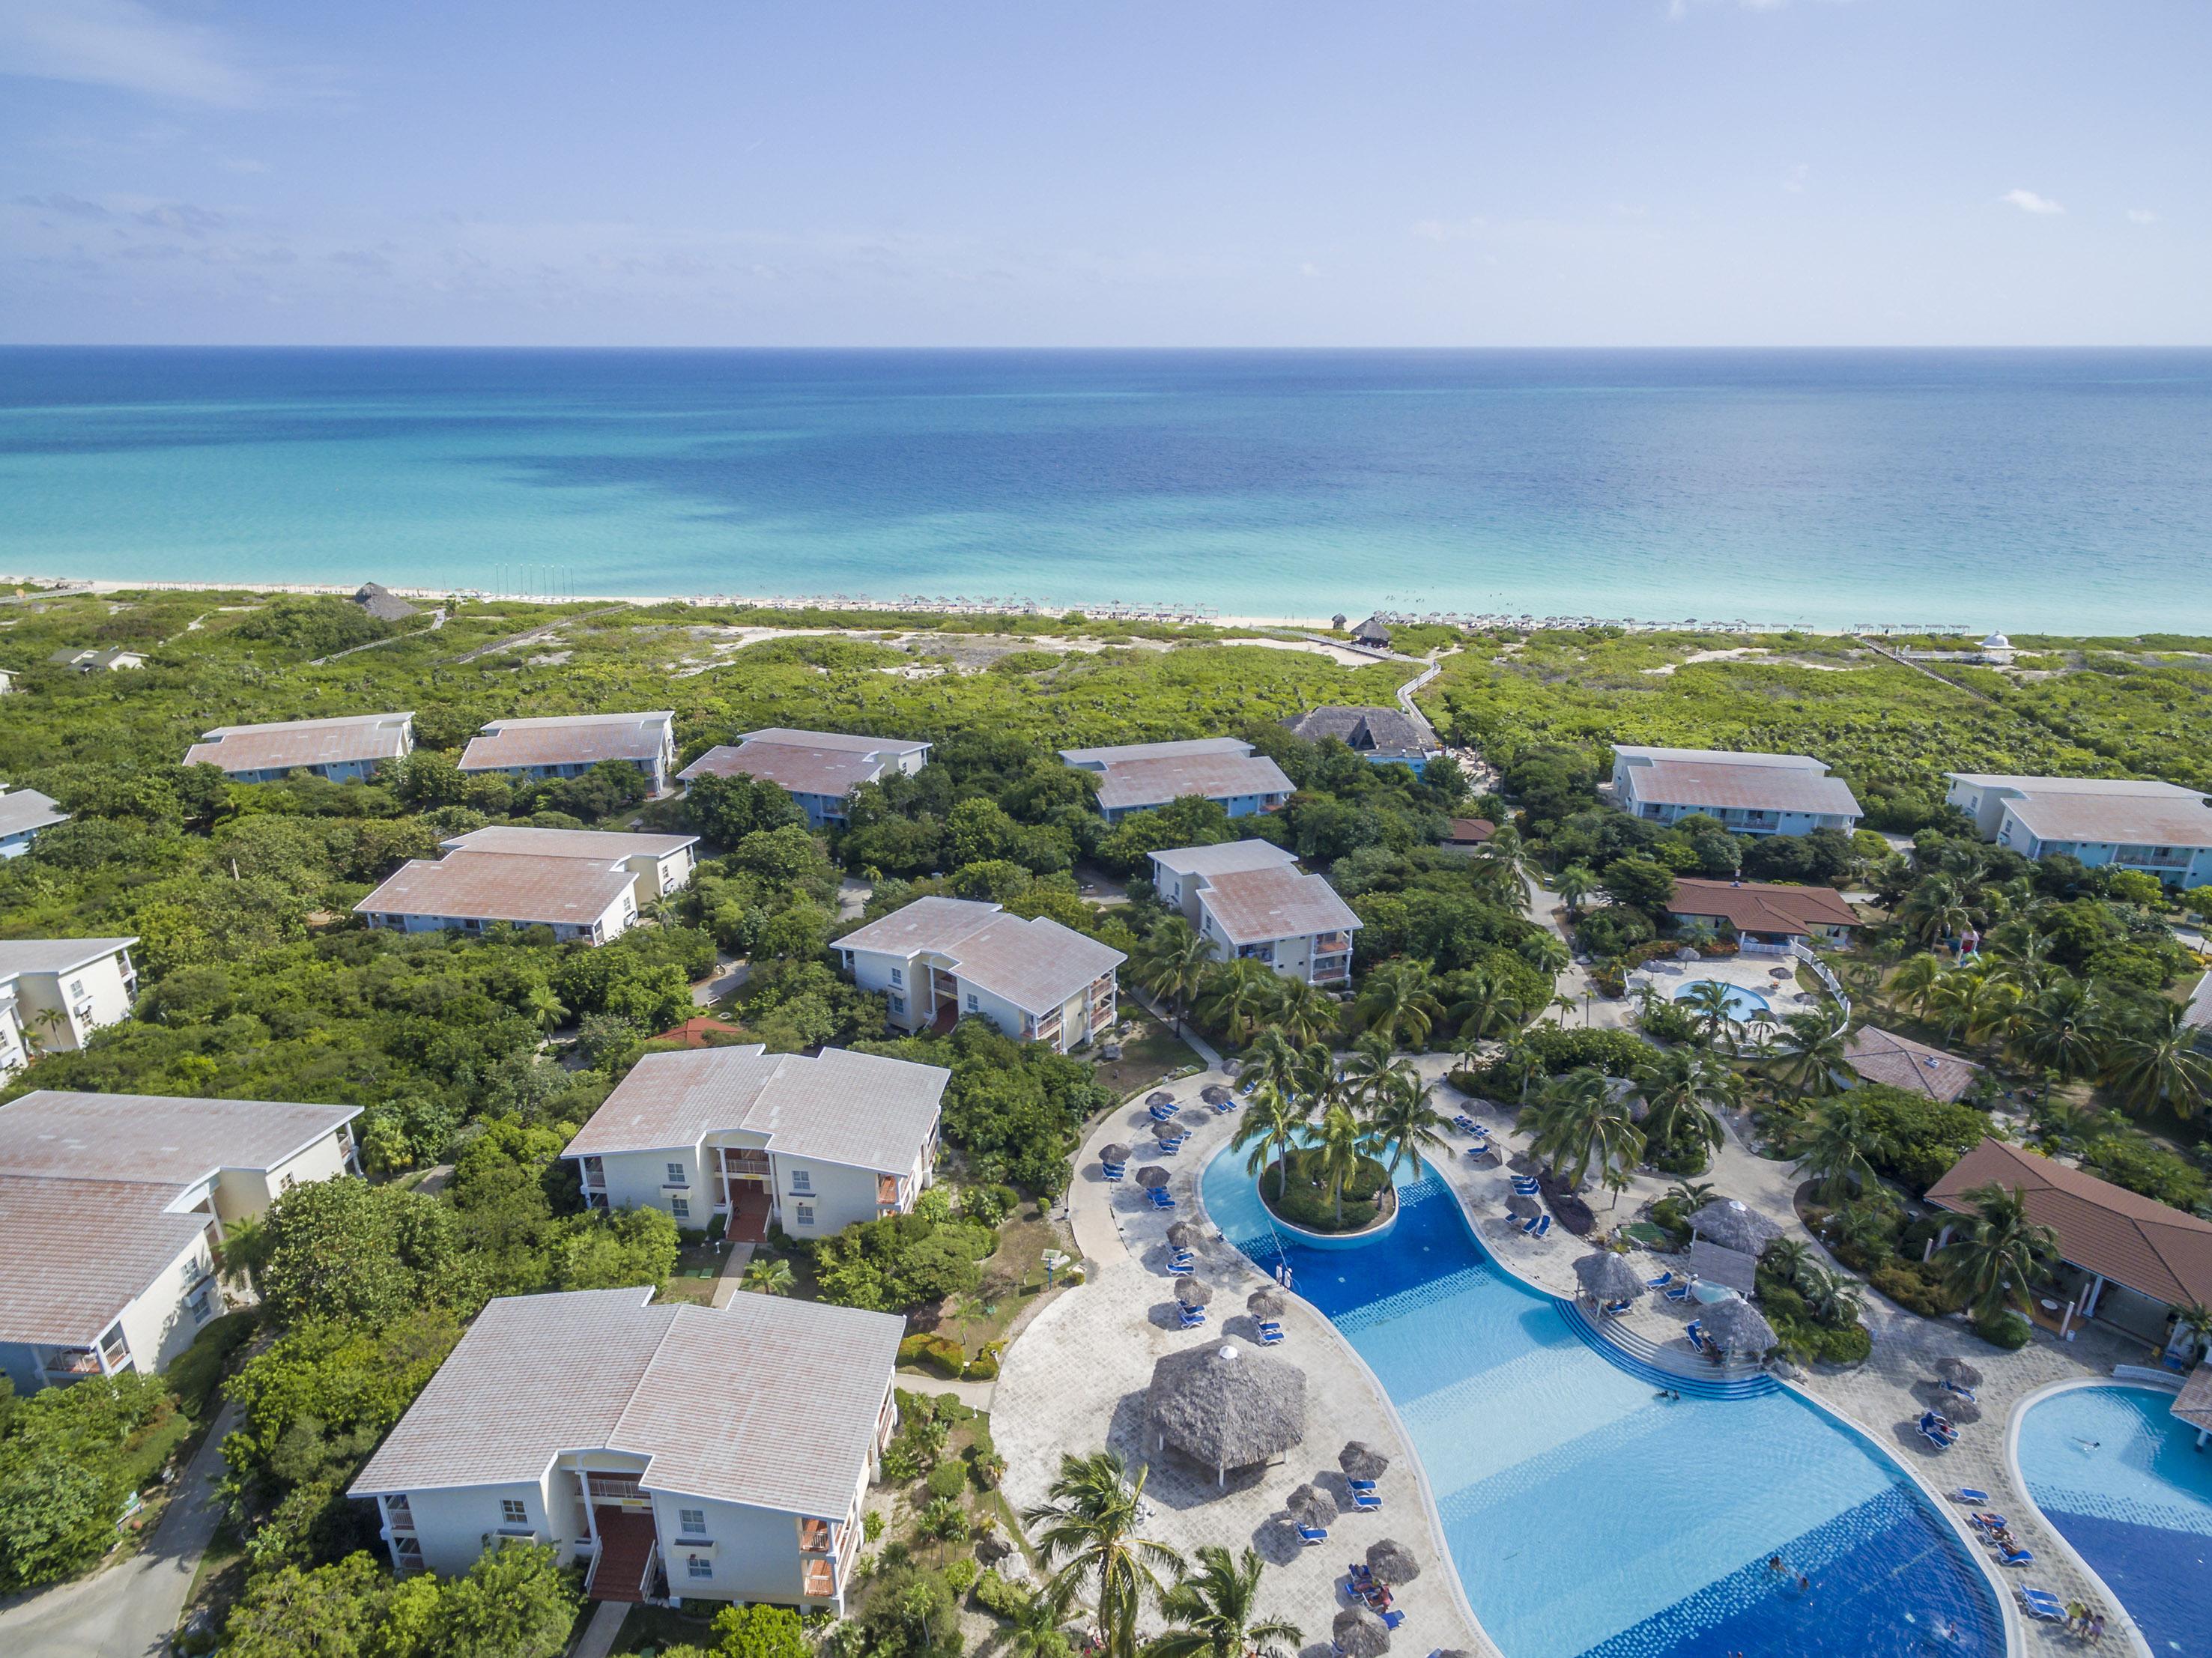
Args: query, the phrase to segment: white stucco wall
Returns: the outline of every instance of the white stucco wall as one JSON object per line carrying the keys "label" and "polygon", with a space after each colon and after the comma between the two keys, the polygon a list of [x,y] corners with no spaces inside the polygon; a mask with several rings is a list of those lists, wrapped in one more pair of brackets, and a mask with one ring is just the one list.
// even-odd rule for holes
{"label": "white stucco wall", "polygon": [[[22,973],[15,980],[19,1020],[33,1048],[46,1050],[70,1050],[82,1048],[93,1032],[127,1017],[133,1000],[125,985],[123,955],[104,957],[65,974]],[[59,1014],[59,1021],[40,1024],[37,1017],[42,1011]],[[76,1010],[89,1005],[89,1015],[80,1019]]]}
{"label": "white stucco wall", "polygon": [[[831,1236],[854,1223],[877,1219],[878,1171],[779,1155],[772,1157],[775,1177],[775,1192],[783,1228],[795,1237],[818,1238]],[[799,1218],[802,1205],[812,1212],[811,1223]],[[801,1190],[801,1175],[807,1189]]]}
{"label": "white stucco wall", "polygon": [[[202,1327],[223,1310],[220,1287],[211,1283],[214,1265],[211,1248],[204,1234],[167,1266],[125,1310],[120,1320],[133,1369],[146,1374],[163,1369],[190,1346]],[[210,1283],[207,1318],[197,1318],[186,1305],[198,1282]]]}
{"label": "white stucco wall", "polygon": [[[564,1515],[558,1520],[548,1512],[547,1493],[543,1482],[532,1481],[407,1493],[416,1534],[422,1546],[422,1563],[441,1576],[465,1574],[483,1552],[488,1534],[496,1535],[503,1526],[501,1499],[511,1498],[523,1502],[529,1527],[538,1533],[540,1540],[562,1546],[565,1556],[574,1550],[572,1527]],[[565,1509],[570,1505],[563,1502],[554,1506]]]}

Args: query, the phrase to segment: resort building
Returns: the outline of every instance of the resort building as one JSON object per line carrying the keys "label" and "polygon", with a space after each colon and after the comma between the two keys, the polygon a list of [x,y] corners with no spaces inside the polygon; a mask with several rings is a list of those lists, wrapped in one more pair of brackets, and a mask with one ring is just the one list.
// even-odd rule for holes
{"label": "resort building", "polygon": [[1478,848],[1489,843],[1497,833],[1497,826],[1492,820],[1477,817],[1454,817],[1448,820],[1446,833],[1438,846],[1444,851],[1469,856]]}
{"label": "resort building", "polygon": [[1335,738],[1374,763],[1404,763],[1419,773],[1427,760],[1441,751],[1433,742],[1433,733],[1399,708],[1375,707],[1332,706],[1314,708],[1283,722],[1293,734],[1311,742]]}
{"label": "resort building", "polygon": [[1355,644],[1376,651],[1387,651],[1390,647],[1392,636],[1388,627],[1377,613],[1366,618],[1352,629],[1352,639]]}
{"label": "resort building", "polygon": [[36,789],[21,788],[0,792],[0,857],[15,858],[27,850],[40,832],[69,820],[70,815],[60,811],[56,801]]}
{"label": "resort building", "polygon": [[735,744],[713,747],[677,774],[687,785],[701,775],[749,775],[781,788],[805,811],[811,828],[846,823],[849,795],[862,784],[878,782],[889,774],[915,775],[927,762],[930,743],[775,727],[742,734]]}
{"label": "resort building", "polygon": [[2183,1013],[2183,1024],[2195,1033],[2194,1044],[2201,1051],[2212,1052],[2212,972],[2207,972],[2198,981]]}
{"label": "resort building", "polygon": [[1272,759],[1255,754],[1252,744],[1230,737],[1060,750],[1064,763],[1100,775],[1097,804],[1109,823],[1135,811],[1159,807],[1179,799],[1195,797],[1218,802],[1232,817],[1275,811],[1288,800],[1294,786]]}
{"label": "resort building", "polygon": [[[2064,1338],[2081,1321],[2093,1317],[2164,1352],[2175,1345],[2176,1314],[2192,1305],[2212,1305],[2212,1223],[2012,1145],[1986,1138],[1929,1189],[1928,1201],[1953,1212],[1972,1214],[1971,1192],[1987,1184],[2020,1192],[2027,1219],[2056,1232],[2062,1261],[2054,1285],[2036,1290],[2033,1320]],[[1947,1226],[1934,1247],[1948,1242],[1953,1229]]]}
{"label": "resort building", "polygon": [[1363,924],[1323,878],[1298,869],[1294,855],[1266,841],[1248,840],[1209,846],[1170,849],[1152,853],[1155,884],[1161,900],[1179,908],[1220,960],[1250,959],[1264,962],[1279,974],[1327,987],[1348,983],[1353,932]]}
{"label": "resort building", "polygon": [[2148,873],[2169,885],[2189,890],[2212,881],[2212,808],[2203,793],[2160,781],[1950,773],[1947,802],[1972,817],[1980,835],[2035,859],[2064,853],[2089,866],[2111,866]]}
{"label": "resort building", "polygon": [[559,941],[600,944],[624,932],[638,918],[637,877],[627,861],[472,851],[453,853],[440,861],[410,860],[353,908],[370,926],[410,932],[447,930],[477,934],[494,923],[550,926]]}
{"label": "resort building", "polygon": [[406,755],[414,748],[410,711],[213,728],[187,750],[183,764],[212,764],[236,782],[256,783],[280,780],[295,771],[304,771],[332,781],[367,780],[382,765]]}
{"label": "resort building", "polygon": [[349,1495],[374,1501],[395,1571],[462,1574],[487,1550],[514,1540],[552,1546],[563,1564],[583,1564],[586,1599],[622,1602],[755,1601],[841,1614],[860,1544],[862,1503],[897,1420],[891,1382],[903,1320],[896,1315],[764,1295],[740,1294],[726,1308],[653,1302],[650,1286],[501,1297],[489,1303],[353,1482]]}
{"label": "resort building", "polygon": [[1617,745],[1611,781],[1616,806],[1641,819],[1670,824],[1694,813],[1713,817],[1734,834],[1800,835],[1822,827],[1851,832],[1863,815],[1859,803],[1842,780],[1831,776],[1825,763],[1809,756]]}
{"label": "resort building", "polygon": [[947,1030],[961,1016],[985,1017],[1008,1035],[1070,1051],[1112,1027],[1116,1017],[1116,969],[1126,958],[1122,953],[1049,919],[1013,917],[995,903],[927,896],[832,942],[860,988],[885,995],[891,1024],[908,1030]]}
{"label": "resort building", "polygon": [[100,938],[0,941],[0,1078],[15,1073],[39,1052],[81,1049],[94,1031],[128,1017],[138,982],[128,951],[138,940],[135,936]]}
{"label": "resort building", "polygon": [[1844,1053],[1851,1071],[1861,1082],[1898,1087],[1942,1103],[1955,1102],[1971,1088],[1984,1068],[1954,1055],[1871,1025],[1847,1034]]}
{"label": "resort building", "polygon": [[934,1169],[942,1094],[950,1073],[938,1067],[825,1048],[817,1057],[768,1054],[758,1043],[650,1054],[641,1057],[562,1153],[576,1161],[586,1201],[598,1207],[661,1209],[684,1227],[703,1229],[720,1213],[733,1242],[759,1242],[772,1224],[802,1239],[829,1236],[855,1223],[909,1212]]}
{"label": "resort building", "polygon": [[47,659],[49,664],[82,672],[112,671],[142,669],[147,661],[145,653],[119,647],[105,649],[85,648],[73,649],[65,647],[52,653]]}
{"label": "resort building", "polygon": [[695,872],[696,836],[612,831],[565,830],[517,826],[489,826],[441,841],[441,848],[450,854],[486,855],[490,854],[569,859],[599,866],[620,865],[632,872],[635,899],[641,908],[690,884]]}
{"label": "resort building", "polygon": [[225,1306],[213,1256],[226,1223],[260,1215],[286,1187],[359,1172],[348,1127],[359,1108],[194,1098],[35,1090],[0,1108],[0,1367],[21,1394],[91,1376],[156,1371],[174,1359]]}
{"label": "resort building", "polygon": [[467,744],[458,764],[463,774],[494,774],[534,780],[577,777],[605,762],[629,763],[647,776],[652,795],[666,793],[677,756],[672,711],[635,714],[578,714],[489,721]]}
{"label": "resort building", "polygon": [[1832,888],[1677,877],[1667,910],[1685,926],[1705,926],[1718,934],[1735,933],[1753,953],[1785,953],[1792,944],[1826,944],[1846,947],[1862,918]]}

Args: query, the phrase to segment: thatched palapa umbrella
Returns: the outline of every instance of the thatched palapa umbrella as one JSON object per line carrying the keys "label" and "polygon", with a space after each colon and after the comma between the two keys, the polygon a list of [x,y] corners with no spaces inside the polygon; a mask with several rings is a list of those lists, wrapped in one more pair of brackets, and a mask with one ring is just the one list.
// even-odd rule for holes
{"label": "thatched palapa umbrella", "polygon": [[1645,1286],[1640,1274],[1620,1255],[1605,1250],[1584,1255],[1575,1261],[1574,1271],[1585,1292],[1601,1302],[1630,1299],[1642,1293]]}
{"label": "thatched palapa umbrella", "polygon": [[1365,1553],[1365,1561],[1372,1575],[1386,1583],[1395,1584],[1408,1582],[1419,1576],[1420,1569],[1418,1562],[1406,1546],[1394,1539],[1386,1538],[1370,1545]]}
{"label": "thatched palapa umbrella", "polygon": [[1202,1089],[1200,1096],[1202,1101],[1210,1105],[1218,1106],[1227,1102],[1231,1097],[1230,1091],[1224,1085],[1212,1083]]}
{"label": "thatched palapa umbrella", "polygon": [[1263,1319],[1277,1318],[1285,1310],[1286,1303],[1277,1291],[1269,1287],[1261,1287],[1247,1297],[1247,1310],[1254,1316]]}
{"label": "thatched palapa umbrella", "polygon": [[1964,1425],[1976,1424],[1982,1419],[1981,1407],[1973,1400],[1962,1398],[1948,1400],[1941,1407],[1942,1413],[1955,1424]]}
{"label": "thatched palapa umbrella", "polygon": [[1690,1218],[1693,1232],[1727,1247],[1755,1255],[1783,1234],[1780,1225],[1739,1200],[1716,1199],[1695,1212]]}
{"label": "thatched palapa umbrella", "polygon": [[1164,1104],[1172,1106],[1175,1102],[1173,1094],[1164,1090],[1156,1091],[1146,1097],[1146,1104],[1148,1108]]}
{"label": "thatched palapa umbrella", "polygon": [[1182,1138],[1186,1132],[1170,1121],[1161,1121],[1152,1123],[1152,1130],[1158,1142],[1164,1143]]}
{"label": "thatched palapa umbrella", "polygon": [[1337,1614],[1332,1625],[1335,1651],[1348,1658],[1379,1658],[1389,1649],[1390,1633],[1379,1619],[1364,1606],[1346,1608]]}
{"label": "thatched palapa umbrella", "polygon": [[1309,1484],[1296,1488],[1286,1500],[1285,1507],[1298,1525],[1317,1528],[1323,1527],[1338,1515],[1339,1510],[1333,1498],[1317,1486]]}
{"label": "thatched palapa umbrella", "polygon": [[1213,1467],[1224,1485],[1227,1468],[1263,1462],[1300,1443],[1305,1424],[1305,1372],[1254,1349],[1225,1340],[1168,1354],[1156,1363],[1147,1394],[1148,1420],[1160,1448],[1172,1446],[1201,1465]]}
{"label": "thatched palapa umbrella", "polygon": [[1533,1218],[1541,1212],[1542,1206],[1535,1198],[1516,1193],[1509,1198],[1506,1204],[1508,1213],[1518,1219],[1526,1220]]}
{"label": "thatched palapa umbrella", "polygon": [[1147,1187],[1162,1187],[1167,1185],[1170,1178],[1169,1172],[1164,1168],[1158,1165],[1148,1165],[1139,1168],[1135,1178],[1139,1185]]}
{"label": "thatched palapa umbrella", "polygon": [[1101,1147],[1100,1157],[1103,1163],[1117,1165],[1126,1164],[1131,1154],[1131,1148],[1125,1145],[1115,1143]]}
{"label": "thatched palapa umbrella", "polygon": [[1210,1303],[1213,1294],[1212,1287],[1202,1280],[1194,1276],[1177,1279],[1176,1295],[1178,1301],[1186,1307],[1201,1307]]}
{"label": "thatched palapa umbrella", "polygon": [[1701,1315],[1705,1333],[1725,1352],[1764,1354],[1776,1345],[1776,1334],[1763,1315],[1747,1302],[1729,1299],[1710,1307]]}
{"label": "thatched palapa umbrella", "polygon": [[1174,1223],[1168,1229],[1166,1237],[1169,1243],[1176,1248],[1190,1248],[1202,1240],[1202,1230],[1194,1223],[1185,1220]]}
{"label": "thatched palapa umbrella", "polygon": [[1349,1479],[1378,1480],[1389,1466],[1389,1457],[1365,1442],[1353,1441],[1347,1442],[1339,1455],[1339,1467]]}
{"label": "thatched palapa umbrella", "polygon": [[1983,1380],[1982,1374],[1971,1363],[1954,1356],[1946,1356],[1936,1362],[1934,1368],[1938,1376],[1960,1387],[1971,1388],[1979,1387]]}

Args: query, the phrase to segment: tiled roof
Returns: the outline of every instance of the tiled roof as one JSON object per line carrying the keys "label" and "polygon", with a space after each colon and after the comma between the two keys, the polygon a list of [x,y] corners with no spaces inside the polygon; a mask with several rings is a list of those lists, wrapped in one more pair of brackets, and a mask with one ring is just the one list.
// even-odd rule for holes
{"label": "tiled roof", "polygon": [[1181,739],[1059,750],[1060,757],[1067,765],[1083,767],[1120,764],[1139,761],[1209,755],[1245,756],[1252,753],[1252,744],[1230,736],[1194,739]]}
{"label": "tiled roof", "polygon": [[1943,1103],[1957,1100],[1971,1085],[1982,1067],[1942,1051],[1869,1025],[1847,1036],[1844,1056],[1863,1081],[1913,1090]]}
{"label": "tiled roof", "polygon": [[1825,886],[1796,886],[1779,884],[1740,883],[1692,878],[1678,878],[1668,910],[1677,916],[1719,916],[1742,932],[1809,934],[1814,925],[1850,926],[1862,925],[1861,919],[1834,890]]}
{"label": "tiled roof", "polygon": [[2200,1362],[2170,1406],[2172,1414],[2198,1428],[2212,1429],[2212,1362]]}
{"label": "tiled roof", "polygon": [[120,1174],[174,1188],[188,1187],[223,1169],[270,1170],[360,1114],[358,1107],[179,1096],[84,1093],[38,1090],[0,1108],[0,1175],[66,1181],[106,1178]]}
{"label": "tiled roof", "polygon": [[571,830],[518,826],[488,826],[440,842],[445,851],[574,859],[606,865],[645,854],[665,858],[697,842],[697,836],[611,831]]}
{"label": "tiled roof", "polygon": [[2179,794],[2195,799],[2196,792],[2181,789],[2172,784],[2154,780],[2108,779],[1992,774],[1946,773],[1951,780],[1973,786],[2051,794],[2071,793],[2155,797]]}
{"label": "tiled roof", "polygon": [[1294,786],[1271,758],[1215,752],[1109,763],[1103,772],[1097,797],[1101,808],[1121,809],[1160,805],[1189,795],[1218,800],[1243,796],[1291,793]]}
{"label": "tiled roof", "polygon": [[1031,1014],[1046,1013],[1127,959],[1121,952],[1048,918],[1023,919],[1006,914],[995,904],[929,896],[833,941],[833,948],[882,953],[908,958],[927,950],[948,956],[961,978]]}
{"label": "tiled roof", "polygon": [[410,860],[354,907],[356,912],[581,926],[592,924],[634,886],[634,878],[628,869],[598,867],[578,859],[459,851],[438,862]]}
{"label": "tiled roof", "polygon": [[[106,1179],[56,1180],[0,1172],[0,1234],[8,1242],[0,1251],[0,1341],[76,1345],[90,1343],[208,1228],[207,1215],[164,1213],[180,1187],[167,1183]],[[128,1169],[126,1159],[106,1158],[105,1169]]]}
{"label": "tiled roof", "polygon": [[1231,943],[1241,944],[1355,929],[1361,925],[1356,915],[1322,877],[1291,869],[1256,869],[1211,878],[1199,894],[1200,902]]}
{"label": "tiled roof", "polygon": [[353,1483],[353,1496],[535,1481],[562,1451],[602,1448],[647,1457],[643,1487],[813,1517],[842,1519],[869,1458],[904,1324],[898,1316],[774,1297],[742,1294],[720,1310],[687,1303],[650,1304],[649,1288],[507,1297],[491,1302]]}
{"label": "tiled roof", "polygon": [[1427,732],[1399,708],[1378,707],[1325,706],[1307,711],[1283,722],[1292,733],[1310,741],[1335,737],[1361,752],[1419,758],[1428,750]]}
{"label": "tiled roof", "polygon": [[2212,972],[2207,972],[2198,981],[2186,1006],[2183,1017],[2183,1023],[2201,1029],[2212,1030]]}
{"label": "tiled roof", "polygon": [[1242,871],[1291,866],[1297,862],[1294,853],[1264,840],[1245,839],[1205,846],[1164,849],[1151,853],[1152,859],[1169,871],[1180,875],[1213,878]]}
{"label": "tiled roof", "polygon": [[296,768],[395,758],[406,752],[410,713],[386,713],[285,722],[216,727],[205,732],[203,740],[187,750],[184,764],[209,763],[230,773]]}
{"label": "tiled roof", "polygon": [[738,734],[739,744],[754,743],[787,746],[842,750],[862,754],[902,756],[931,747],[927,741],[878,737],[861,734],[826,732],[774,727]]}
{"label": "tiled roof", "polygon": [[2147,791],[2107,792],[2026,790],[2007,801],[2008,809],[2037,839],[2195,847],[2212,846],[2212,809],[2199,793],[2165,786],[2166,792],[2154,793]]}
{"label": "tiled roof", "polygon": [[702,775],[750,775],[790,792],[840,798],[860,785],[878,780],[896,756],[860,753],[846,750],[750,741],[736,746],[713,747],[677,774],[685,782]]}
{"label": "tiled roof", "polygon": [[1626,786],[1637,800],[1665,805],[1859,816],[1861,806],[1842,780],[1797,766],[1660,760],[1629,770]]}
{"label": "tiled roof", "polygon": [[64,974],[125,950],[138,942],[137,936],[100,938],[0,940],[0,980],[21,973]]}
{"label": "tiled roof", "polygon": [[679,1041],[686,1048],[700,1048],[720,1045],[710,1040],[717,1036],[739,1038],[744,1034],[740,1027],[722,1020],[703,1015],[692,1017],[669,1029],[658,1033],[652,1041]]}
{"label": "tiled roof", "polygon": [[1449,843],[1462,844],[1486,844],[1495,835],[1497,826],[1492,820],[1477,817],[1455,817],[1449,820],[1449,825],[1446,839]]}
{"label": "tiled roof", "polygon": [[1740,751],[1617,744],[1613,748],[1617,756],[1638,758],[1656,762],[1675,762],[1724,765],[1738,765],[1767,768],[1804,769],[1824,774],[1828,768],[1826,763],[1814,757],[1798,755],[1769,754]]}
{"label": "tiled roof", "polygon": [[466,746],[459,764],[463,771],[568,764],[592,764],[605,761],[650,762],[664,753],[673,720],[671,711],[545,717],[490,721]]}
{"label": "tiled roof", "polygon": [[2027,1218],[2056,1230],[2065,1260],[2158,1300],[2174,1304],[2212,1303],[2212,1224],[2082,1172],[1994,1139],[1986,1139],[1929,1189],[1928,1199],[1955,1212],[1972,1212],[1966,1193],[1990,1182],[2021,1191]]}
{"label": "tiled roof", "polygon": [[564,1157],[690,1147],[709,1133],[744,1131],[762,1133],[775,1151],[881,1172],[904,1173],[912,1168],[935,1122],[949,1072],[939,1067],[826,1048],[816,1057],[768,1054],[757,1044],[648,1054],[641,1059],[566,1148]]}
{"label": "tiled roof", "polygon": [[69,814],[60,811],[54,799],[34,789],[21,788],[0,793],[0,835],[8,835],[48,827],[68,820]]}

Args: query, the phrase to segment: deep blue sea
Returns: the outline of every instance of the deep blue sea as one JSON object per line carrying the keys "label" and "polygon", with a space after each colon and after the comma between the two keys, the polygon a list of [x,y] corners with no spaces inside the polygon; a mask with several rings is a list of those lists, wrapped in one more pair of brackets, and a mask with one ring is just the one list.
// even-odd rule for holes
{"label": "deep blue sea", "polygon": [[1387,610],[1839,625],[1947,623],[2025,631],[2212,630],[2212,351],[518,351],[0,348],[0,572],[121,578],[358,582],[616,594],[993,596],[1068,604],[1170,601],[1238,615],[1311,616]]}

